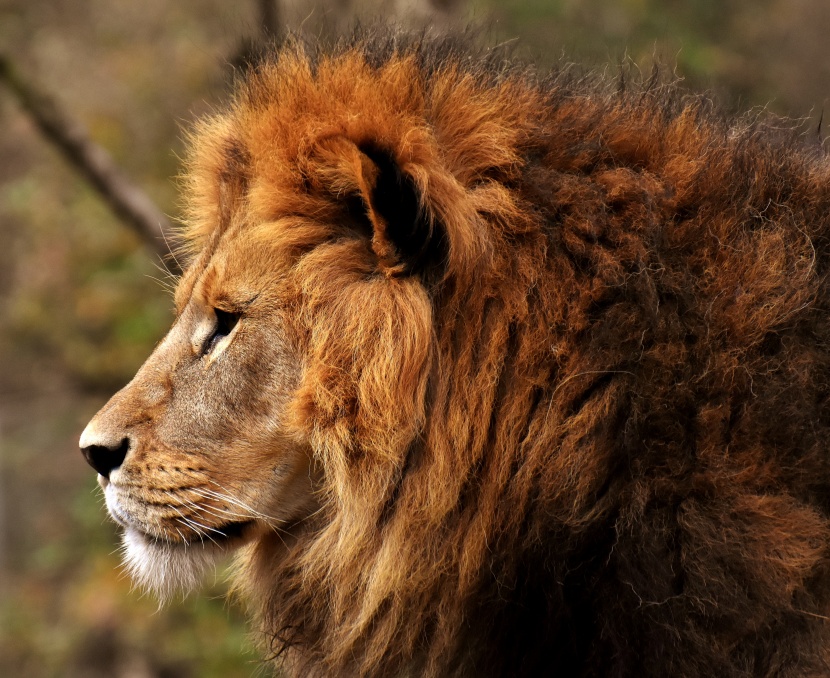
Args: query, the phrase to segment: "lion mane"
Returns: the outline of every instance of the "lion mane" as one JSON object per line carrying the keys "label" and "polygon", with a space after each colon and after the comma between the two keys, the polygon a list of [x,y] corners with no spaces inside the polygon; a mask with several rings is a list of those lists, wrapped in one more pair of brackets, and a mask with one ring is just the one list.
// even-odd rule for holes
{"label": "lion mane", "polygon": [[459,41],[365,35],[323,51],[291,39],[251,68],[228,109],[202,122],[192,135],[186,188],[190,207],[185,236],[196,258],[231,224],[259,239],[266,264],[279,271],[301,356],[301,377],[288,409],[292,435],[308,441],[319,472],[316,509],[281,538],[261,539],[242,547],[237,578],[271,650],[290,674],[329,676],[801,676],[830,674],[830,485],[830,287],[830,166],[820,147],[761,119],[721,117],[707,100],[660,81],[610,83],[562,69],[545,76]]}

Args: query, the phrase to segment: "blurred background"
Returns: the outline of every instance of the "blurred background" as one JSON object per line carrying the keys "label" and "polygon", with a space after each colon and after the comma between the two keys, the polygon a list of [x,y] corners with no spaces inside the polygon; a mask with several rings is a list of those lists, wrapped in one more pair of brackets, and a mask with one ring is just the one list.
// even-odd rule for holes
{"label": "blurred background", "polygon": [[270,675],[247,632],[239,607],[225,599],[225,574],[220,570],[206,592],[158,610],[154,601],[133,590],[119,568],[117,531],[105,516],[95,478],[77,450],[77,439],[90,416],[132,375],[170,323],[172,303],[161,257],[125,219],[116,216],[97,191],[44,134],[23,102],[30,87],[46,95],[113,157],[114,164],[172,220],[178,215],[176,176],[183,150],[181,130],[226,98],[235,64],[258,42],[287,26],[313,35],[334,36],[357,18],[389,17],[406,25],[442,29],[474,24],[492,44],[514,41],[517,54],[543,65],[564,59],[615,74],[623,61],[647,72],[656,59],[693,89],[706,89],[730,111],[759,107],[797,120],[804,135],[815,135],[830,91],[830,65],[826,37],[830,32],[830,2],[819,0],[243,0],[0,0],[0,177],[0,676],[154,678]]}

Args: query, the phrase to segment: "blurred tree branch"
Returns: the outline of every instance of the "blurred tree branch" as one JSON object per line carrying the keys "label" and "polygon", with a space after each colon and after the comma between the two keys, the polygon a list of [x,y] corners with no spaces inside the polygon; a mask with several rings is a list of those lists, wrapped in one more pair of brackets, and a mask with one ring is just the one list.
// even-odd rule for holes
{"label": "blurred tree branch", "polygon": [[55,99],[21,76],[7,55],[0,54],[0,79],[14,94],[22,106],[46,138],[60,150],[65,158],[81,172],[118,217],[128,225],[144,240],[147,245],[163,259],[170,270],[175,273],[178,267],[168,245],[168,239],[172,233],[172,226],[168,218],[143,191],[127,177],[104,148],[91,139],[81,124],[62,110]]}

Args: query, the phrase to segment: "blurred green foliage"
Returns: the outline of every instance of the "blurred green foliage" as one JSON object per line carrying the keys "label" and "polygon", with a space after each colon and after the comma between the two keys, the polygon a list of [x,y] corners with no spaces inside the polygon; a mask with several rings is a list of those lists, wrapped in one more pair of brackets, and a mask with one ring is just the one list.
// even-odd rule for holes
{"label": "blurred green foliage", "polygon": [[830,4],[823,0],[473,0],[474,13],[503,41],[519,37],[520,49],[542,63],[562,59],[598,67],[618,65],[627,58],[648,72],[655,62],[684,79],[689,88],[713,90],[721,104],[734,111],[760,106],[786,116],[818,120],[830,89],[830,61],[826,57],[826,35],[830,25]]}
{"label": "blurred green foliage", "polygon": [[[201,594],[157,612],[155,602],[133,591],[119,568],[117,531],[107,520],[93,476],[77,451],[77,438],[91,414],[130,377],[163,334],[171,318],[170,282],[163,268],[38,133],[8,93],[0,89],[0,395],[0,676],[75,677],[247,676],[265,674],[238,607],[224,600],[223,574]],[[428,3],[381,0],[358,2],[284,0],[282,17],[287,23],[322,33],[347,23],[352,14],[396,10],[412,23],[482,23],[493,43],[517,40],[516,52],[542,64],[564,59],[614,71],[625,58],[646,71],[656,59],[696,88],[712,88],[729,107],[769,106],[775,112],[817,120],[829,90],[830,62],[824,55],[830,8],[826,0],[464,0],[435,3],[451,11],[436,14]],[[175,175],[180,171],[180,125],[186,126],[226,96],[231,64],[247,38],[257,35],[257,2],[129,0],[6,0],[0,4],[0,50],[14,55],[21,69],[53,93],[169,215],[177,216]]]}

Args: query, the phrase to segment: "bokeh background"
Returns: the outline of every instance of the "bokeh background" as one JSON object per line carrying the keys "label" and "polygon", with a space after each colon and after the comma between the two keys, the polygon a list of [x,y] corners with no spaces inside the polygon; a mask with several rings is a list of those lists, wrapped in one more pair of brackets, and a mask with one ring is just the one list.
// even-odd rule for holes
{"label": "bokeh background", "polygon": [[[225,599],[225,574],[221,569],[203,594],[176,602],[159,612],[154,601],[133,590],[119,569],[116,529],[105,517],[95,478],[77,450],[77,439],[87,420],[133,374],[170,322],[172,305],[162,261],[137,234],[112,213],[98,194],[37,128],[11,88],[0,82],[0,676],[154,678],[270,675],[247,632],[239,607]],[[791,118],[805,136],[817,134],[830,91],[830,2],[823,0],[327,0],[0,0],[0,57],[13,64],[17,77],[49,94],[173,220],[179,211],[175,180],[183,151],[181,130],[225,99],[239,58],[269,32],[286,26],[313,36],[335,36],[355,19],[383,16],[411,26],[443,29],[473,24],[492,45],[510,41],[516,53],[541,65],[570,60],[614,76],[621,66],[649,71],[655,59],[692,89],[707,89],[729,112],[757,108]]]}

